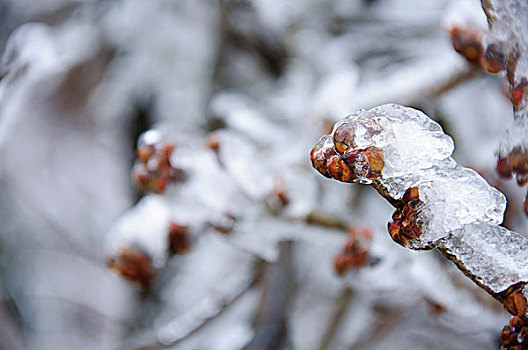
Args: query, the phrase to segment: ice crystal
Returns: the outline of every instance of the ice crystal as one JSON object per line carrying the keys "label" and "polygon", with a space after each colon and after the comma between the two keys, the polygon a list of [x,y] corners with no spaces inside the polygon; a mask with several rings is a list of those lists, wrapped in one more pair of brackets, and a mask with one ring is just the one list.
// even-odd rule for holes
{"label": "ice crystal", "polygon": [[[331,135],[323,136],[312,152],[312,161],[315,168],[324,175],[346,182],[370,183],[398,209],[393,216],[394,222],[389,224],[389,232],[395,241],[412,249],[431,249],[437,247],[475,281],[492,293],[498,293],[517,283],[528,281],[528,265],[526,261],[527,239],[498,225],[502,222],[506,201],[503,194],[491,186],[475,171],[458,165],[450,156],[454,149],[453,140],[444,133],[441,126],[420,111],[393,104],[387,104],[368,110],[361,110],[345,118],[336,124]],[[370,148],[376,148],[383,157],[378,162],[365,161],[356,154]],[[381,171],[377,176],[364,176],[373,172],[371,168],[383,163]],[[360,167],[368,167],[362,172],[357,172]]]}

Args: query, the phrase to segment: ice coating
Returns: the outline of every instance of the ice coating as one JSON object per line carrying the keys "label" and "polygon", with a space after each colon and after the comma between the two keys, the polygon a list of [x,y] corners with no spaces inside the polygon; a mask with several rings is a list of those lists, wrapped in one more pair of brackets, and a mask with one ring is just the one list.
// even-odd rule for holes
{"label": "ice coating", "polygon": [[467,225],[453,233],[452,237],[442,242],[441,248],[455,259],[456,263],[460,265],[481,284],[496,293],[502,292],[518,282],[528,280],[528,262],[526,258],[528,251],[528,243],[527,239],[502,227],[481,222]]}
{"label": "ice coating", "polygon": [[476,221],[488,222],[497,225],[503,221],[503,214],[506,208],[506,201],[504,195],[487,184],[485,180],[472,170],[459,166],[446,173],[423,182],[418,185],[421,200],[425,203],[418,214],[419,219],[424,225],[422,240],[433,243],[438,239],[445,236],[450,232]]}
{"label": "ice coating", "polygon": [[[437,247],[475,281],[491,293],[499,294],[512,285],[528,281],[527,239],[498,225],[502,222],[507,200],[503,194],[491,186],[475,171],[458,165],[450,156],[454,149],[452,138],[443,133],[442,128],[423,113],[414,109],[392,104],[387,104],[368,110],[361,110],[345,118],[336,124],[331,134],[322,137],[312,151],[312,163],[314,168],[326,176],[345,182],[370,184],[396,208],[388,227],[389,233],[395,242],[412,249],[431,249]],[[372,149],[377,151],[368,153]]]}
{"label": "ice coating", "polygon": [[[373,108],[367,111],[361,110],[347,117],[342,121],[336,124],[333,135],[340,126],[347,123],[353,125],[353,137],[355,144],[354,150],[374,146],[383,150],[383,156],[385,160],[385,166],[382,171],[382,178],[398,177],[421,169],[430,168],[435,162],[443,160],[449,157],[454,149],[453,141],[449,136],[444,134],[440,126],[420,111],[394,104],[388,104]],[[353,182],[369,182],[369,179],[361,179]],[[328,142],[326,137],[325,144],[328,148]],[[423,142],[426,138],[428,142]]]}

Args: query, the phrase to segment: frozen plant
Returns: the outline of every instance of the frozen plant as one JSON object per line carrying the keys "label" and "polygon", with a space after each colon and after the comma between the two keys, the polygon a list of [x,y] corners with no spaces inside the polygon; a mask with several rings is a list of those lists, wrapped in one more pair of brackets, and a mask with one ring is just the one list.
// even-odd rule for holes
{"label": "frozen plant", "polygon": [[[500,176],[507,178],[515,177],[519,186],[524,186],[528,181],[528,144],[525,139],[528,132],[528,24],[524,19],[528,17],[528,2],[520,0],[481,0],[482,7],[486,15],[489,27],[487,32],[472,25],[458,26],[453,26],[449,29],[454,49],[472,63],[479,63],[486,72],[493,74],[505,74],[508,82],[507,93],[513,108],[513,122],[499,148],[496,169]],[[528,194],[524,203],[524,211],[528,216]]]}
{"label": "frozen plant", "polygon": [[436,249],[453,262],[470,278],[494,297],[505,304],[506,310],[515,315],[524,317],[526,313],[526,299],[524,287],[528,281],[528,239],[499,226],[507,203],[504,195],[490,185],[476,172],[458,165],[450,156],[454,149],[453,141],[438,124],[420,111],[394,104],[387,104],[368,110],[361,110],[336,123],[331,134],[323,136],[312,150],[311,157],[313,167],[325,176],[344,182],[370,184],[396,208],[388,227],[389,233],[394,241],[403,246],[413,249]]}

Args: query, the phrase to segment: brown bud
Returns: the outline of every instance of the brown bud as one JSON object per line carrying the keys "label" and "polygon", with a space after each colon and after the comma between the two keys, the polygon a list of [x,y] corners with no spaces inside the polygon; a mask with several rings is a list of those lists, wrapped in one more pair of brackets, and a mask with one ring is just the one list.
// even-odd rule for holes
{"label": "brown bud", "polygon": [[340,156],[334,155],[328,160],[327,165],[328,171],[331,177],[339,181],[346,182],[352,182],[354,176],[352,171],[346,163],[342,160]]}
{"label": "brown bud", "polygon": [[136,156],[139,162],[146,163],[151,156],[155,154],[155,147],[152,145],[142,145],[137,149]]}
{"label": "brown bud", "polygon": [[334,271],[340,276],[344,275],[348,268],[347,260],[346,257],[341,254],[338,255],[334,257]]}
{"label": "brown bud", "polygon": [[168,142],[160,143],[155,145],[151,144],[140,144],[137,154],[137,160],[132,170],[132,179],[135,186],[142,192],[150,192],[163,193],[169,183],[181,180],[185,177],[183,170],[174,168],[171,164],[170,157],[174,149],[174,145]]}
{"label": "brown bud", "polygon": [[482,57],[481,62],[482,67],[489,73],[497,73],[501,71],[506,69],[508,60],[507,54],[504,51],[502,44],[498,43],[493,43],[488,45]]}
{"label": "brown bud", "polygon": [[504,306],[506,310],[511,314],[515,316],[524,316],[527,312],[527,302],[525,296],[521,292],[517,290],[509,294],[506,298],[504,302]]}
{"label": "brown bud", "polygon": [[[522,340],[523,343],[528,343],[528,327],[526,326],[522,326],[520,330],[520,336]],[[522,320],[523,324],[525,324],[524,320],[523,322]]]}
{"label": "brown bud", "polygon": [[267,197],[267,201],[271,208],[271,209],[278,210],[282,209],[289,204],[290,200],[284,178],[278,178],[272,191]]}
{"label": "brown bud", "polygon": [[507,325],[503,329],[501,333],[500,340],[501,338],[501,343],[506,346],[509,346],[516,343],[516,335],[511,327]]}
{"label": "brown bud", "polygon": [[515,109],[517,109],[520,105],[526,98],[526,95],[528,87],[528,80],[524,77],[523,77],[520,82],[510,89],[510,99]]}
{"label": "brown bud", "polygon": [[315,145],[311,152],[310,156],[313,168],[315,169],[324,176],[330,178],[331,176],[328,170],[327,163],[330,157],[336,154],[335,150],[326,143],[324,137]]}
{"label": "brown bud", "polygon": [[165,190],[167,186],[167,179],[162,177],[156,177],[158,178],[153,178],[150,182],[150,184],[149,189],[154,192],[157,193],[164,193]]}
{"label": "brown bud", "polygon": [[511,178],[512,176],[512,170],[508,161],[508,158],[498,158],[496,168],[496,170],[500,176],[507,178]]}
{"label": "brown bud", "polygon": [[133,166],[131,174],[132,180],[135,186],[142,191],[146,191],[146,189],[148,189],[150,181],[150,175],[144,163],[137,163]]}
{"label": "brown bud", "polygon": [[392,239],[397,243],[403,246],[405,246],[405,241],[402,236],[401,234],[401,230],[402,226],[401,223],[395,222],[389,222],[388,225],[388,231]]}
{"label": "brown bud", "polygon": [[395,209],[397,210],[393,213],[392,218],[395,221],[401,222],[403,219],[403,214],[402,210],[398,209]]}
{"label": "brown bud", "polygon": [[175,147],[174,144],[167,142],[166,142],[162,145],[162,149],[161,153],[164,158],[168,161],[173,152]]}
{"label": "brown bud", "polygon": [[401,236],[407,240],[410,240],[418,238],[421,236],[421,231],[419,231],[419,229],[413,225],[406,226],[404,225],[401,231]]}
{"label": "brown bud", "polygon": [[108,267],[118,273],[124,278],[139,284],[142,288],[148,288],[151,284],[155,277],[155,273],[150,256],[144,251],[138,248],[123,248],[118,256],[111,258],[108,263]]}
{"label": "brown bud", "polygon": [[368,172],[366,177],[369,179],[373,179],[381,177],[381,173],[385,165],[383,155],[383,151],[377,147],[371,146],[367,147],[363,153],[366,157],[368,164]]}
{"label": "brown bud", "polygon": [[168,244],[169,252],[173,254],[184,254],[188,252],[190,248],[190,244],[188,234],[188,228],[171,221],[169,224]]}
{"label": "brown bud", "polygon": [[527,184],[528,182],[528,175],[526,175],[516,174],[516,181],[519,186],[523,186]]}
{"label": "brown bud", "polygon": [[513,316],[510,321],[509,323],[512,328],[516,330],[519,330],[523,327],[524,323],[520,316]]}
{"label": "brown bud", "polygon": [[[403,212],[404,220],[407,219],[413,219],[417,213],[415,209],[415,205],[407,205],[407,204],[403,206]],[[413,204],[418,202],[414,201]],[[410,201],[409,203],[411,203]]]}
{"label": "brown bud", "polygon": [[358,268],[366,266],[370,264],[371,258],[369,254],[369,250],[372,238],[372,233],[368,228],[360,227],[351,227],[348,231],[348,238],[340,254],[337,255],[334,259],[334,269],[338,275],[343,275],[348,270],[354,268]]}
{"label": "brown bud", "polygon": [[528,193],[526,197],[525,196],[524,205],[524,211],[527,216],[528,214]]}
{"label": "brown bud", "polygon": [[334,133],[333,139],[335,147],[338,153],[344,153],[348,150],[355,147],[354,138],[354,129],[350,123],[344,123],[337,128]]}
{"label": "brown bud", "polygon": [[482,33],[475,29],[471,27],[461,27],[455,26],[449,30],[451,37],[452,44],[456,52],[457,52],[466,58],[466,60],[472,63],[478,63],[483,53],[482,37]]}
{"label": "brown bud", "polygon": [[528,153],[520,149],[522,148],[516,147],[508,154],[508,161],[514,171],[520,174],[528,174]]}
{"label": "brown bud", "polygon": [[218,152],[220,147],[220,140],[217,134],[211,134],[207,137],[206,142],[206,147],[214,152]]}
{"label": "brown bud", "polygon": [[416,200],[419,199],[419,188],[417,187],[409,187],[405,192],[403,197],[403,201],[408,202],[412,200]]}

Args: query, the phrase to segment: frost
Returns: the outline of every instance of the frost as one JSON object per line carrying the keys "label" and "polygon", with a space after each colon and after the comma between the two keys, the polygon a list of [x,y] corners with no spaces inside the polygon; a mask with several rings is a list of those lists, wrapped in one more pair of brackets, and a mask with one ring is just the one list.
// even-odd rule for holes
{"label": "frost", "polygon": [[[526,259],[527,239],[500,226],[506,206],[506,200],[503,194],[491,186],[476,172],[458,165],[450,156],[454,149],[452,138],[443,133],[442,128],[422,112],[394,104],[388,104],[365,111],[361,110],[337,123],[331,135],[322,137],[314,149],[312,157],[313,166],[324,175],[346,182],[370,183],[398,209],[393,216],[394,222],[389,224],[389,232],[395,241],[412,249],[429,249],[437,247],[456,262],[464,271],[493,293],[498,293],[517,283],[528,281],[528,263]],[[380,173],[372,172],[373,167],[379,167],[380,162],[369,157],[361,158],[358,154],[369,148],[379,149],[383,156],[384,166]]]}

